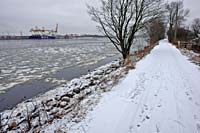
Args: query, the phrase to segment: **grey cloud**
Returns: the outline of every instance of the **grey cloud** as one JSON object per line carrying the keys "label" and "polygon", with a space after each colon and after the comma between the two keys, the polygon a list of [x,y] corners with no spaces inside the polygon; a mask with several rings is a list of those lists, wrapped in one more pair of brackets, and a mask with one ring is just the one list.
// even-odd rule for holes
{"label": "grey cloud", "polygon": [[28,33],[29,29],[37,25],[41,27],[44,26],[48,28],[54,28],[57,22],[59,24],[60,28],[59,28],[61,33],[95,33],[99,32],[96,29],[96,23],[92,22],[88,14],[87,13],[86,3],[89,1],[85,0],[54,0],[0,0],[0,35],[2,31],[3,32],[18,33],[21,31]]}
{"label": "grey cloud", "polygon": [[[44,26],[47,28],[54,28],[57,22],[59,26],[60,33],[98,33],[97,28],[96,30],[96,25],[91,19],[87,13],[86,3],[98,5],[99,0],[0,0],[0,34],[3,32],[7,32],[19,34],[20,31],[23,31],[24,33],[28,33],[29,29],[37,25],[40,27]],[[191,10],[191,14],[190,18],[200,17],[200,10],[198,6],[200,5],[200,0],[185,0],[185,6]]]}

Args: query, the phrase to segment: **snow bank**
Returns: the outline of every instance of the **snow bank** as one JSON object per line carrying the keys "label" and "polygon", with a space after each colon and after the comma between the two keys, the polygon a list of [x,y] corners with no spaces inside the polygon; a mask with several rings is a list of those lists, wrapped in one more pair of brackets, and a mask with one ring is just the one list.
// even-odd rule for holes
{"label": "snow bank", "polygon": [[199,67],[200,65],[200,54],[198,53],[196,53],[191,50],[184,49],[180,49],[181,53],[186,56],[187,56],[190,61],[198,65]]}

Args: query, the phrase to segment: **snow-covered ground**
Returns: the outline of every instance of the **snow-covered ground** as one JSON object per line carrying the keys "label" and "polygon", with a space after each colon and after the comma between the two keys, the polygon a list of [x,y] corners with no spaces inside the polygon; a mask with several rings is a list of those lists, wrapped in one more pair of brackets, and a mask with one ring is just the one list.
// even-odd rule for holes
{"label": "snow-covered ground", "polygon": [[[130,71],[126,78],[118,85],[112,89],[112,91],[105,93],[99,104],[91,111],[83,121],[73,126],[68,130],[73,133],[81,133],[79,132],[88,133],[200,133],[200,71],[198,66],[189,62],[187,57],[182,55],[180,51],[165,40],[161,40],[159,45],[154,48],[151,53],[137,64],[135,69]],[[56,124],[50,125],[47,129],[46,127],[47,132],[52,131],[52,129],[67,130],[64,125],[65,123],[60,122],[59,127],[55,127]]]}

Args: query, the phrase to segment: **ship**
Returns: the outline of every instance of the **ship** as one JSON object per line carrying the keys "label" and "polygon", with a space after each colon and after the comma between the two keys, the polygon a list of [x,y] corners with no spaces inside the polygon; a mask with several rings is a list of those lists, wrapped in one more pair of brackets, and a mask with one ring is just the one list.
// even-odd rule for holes
{"label": "ship", "polygon": [[36,26],[35,28],[31,28],[30,30],[31,36],[30,34],[29,39],[56,39],[56,36],[58,32],[58,24],[56,24],[56,26],[55,30],[51,30],[45,29],[43,26],[41,29]]}

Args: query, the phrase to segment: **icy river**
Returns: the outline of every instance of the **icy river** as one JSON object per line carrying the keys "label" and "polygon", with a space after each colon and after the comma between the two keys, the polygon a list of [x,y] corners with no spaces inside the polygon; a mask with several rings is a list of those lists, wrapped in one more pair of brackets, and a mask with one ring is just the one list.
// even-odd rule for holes
{"label": "icy river", "polygon": [[38,94],[49,90],[57,86],[65,84],[67,80],[80,76],[85,73],[118,58],[119,56],[118,52],[115,49],[105,38],[75,38],[77,39],[61,40],[6,40],[0,41],[0,111],[10,107],[12,107],[21,101],[32,97]]}

